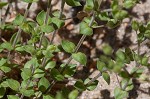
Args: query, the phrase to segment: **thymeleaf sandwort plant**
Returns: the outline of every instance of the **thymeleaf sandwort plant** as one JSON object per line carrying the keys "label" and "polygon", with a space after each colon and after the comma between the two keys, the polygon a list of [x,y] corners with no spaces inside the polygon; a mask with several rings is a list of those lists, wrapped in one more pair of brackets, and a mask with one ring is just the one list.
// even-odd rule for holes
{"label": "thymeleaf sandwort plant", "polygon": [[[6,11],[4,15],[0,14],[0,36],[1,40],[0,45],[0,52],[5,54],[0,60],[0,98],[17,99],[29,98],[40,99],[76,99],[80,92],[87,90],[91,91],[95,89],[100,81],[96,80],[101,76],[110,85],[110,77],[111,73],[115,73],[117,78],[120,77],[122,81],[117,80],[119,85],[114,90],[114,95],[115,99],[122,99],[128,97],[128,92],[133,89],[134,85],[133,83],[133,79],[139,79],[143,72],[145,67],[149,68],[150,64],[148,63],[149,57],[145,54],[140,54],[141,43],[150,38],[150,23],[144,24],[140,23],[135,20],[131,22],[132,29],[136,32],[137,36],[137,52],[129,48],[121,49],[114,51],[112,47],[108,44],[104,45],[102,50],[104,54],[98,57],[96,66],[99,71],[98,75],[93,78],[81,79],[77,79],[72,88],[65,87],[60,89],[56,92],[52,92],[53,88],[57,83],[65,81],[74,76],[77,70],[76,71],[77,64],[72,64],[71,61],[74,60],[78,62],[83,66],[87,66],[87,56],[82,52],[78,51],[82,45],[86,37],[92,37],[94,28],[101,28],[105,27],[111,29],[115,28],[121,24],[123,19],[127,17],[131,17],[128,13],[128,9],[130,9],[136,5],[140,0],[122,0],[122,3],[120,5],[119,0],[112,0],[111,5],[109,9],[101,9],[101,4],[106,1],[100,0],[86,0],[85,5],[81,5],[79,0],[60,0],[60,10],[56,11],[51,10],[53,0],[47,0],[47,10],[45,11],[43,10],[36,15],[36,20],[28,20],[28,15],[32,4],[38,2],[38,0],[20,0],[27,3],[27,7],[24,15],[18,14],[13,22],[9,23],[6,23],[6,19],[10,10],[13,0],[8,0],[8,2],[0,2],[0,12],[4,11],[4,7],[6,7]],[[73,42],[63,39],[59,45],[54,44],[53,42],[57,32],[65,25],[65,21],[72,18],[66,18],[63,13],[65,4],[74,7],[83,6],[83,11],[81,11],[79,15],[83,15],[81,21],[79,24],[79,34],[82,35],[76,46]],[[57,64],[58,62],[53,58],[60,52],[67,52],[70,56],[66,62],[62,62],[61,64]],[[2,32],[9,29],[12,30],[17,29],[17,32],[12,35],[10,40],[6,41],[2,36]],[[14,62],[15,54],[25,58],[21,63]],[[134,61],[136,64],[133,66],[131,71],[128,72],[127,65]],[[97,20],[106,23],[102,25],[98,24]],[[28,38],[25,39],[22,33],[28,34]],[[15,77],[14,72],[17,70],[19,77]],[[52,36],[50,40],[44,34],[48,34]]]}

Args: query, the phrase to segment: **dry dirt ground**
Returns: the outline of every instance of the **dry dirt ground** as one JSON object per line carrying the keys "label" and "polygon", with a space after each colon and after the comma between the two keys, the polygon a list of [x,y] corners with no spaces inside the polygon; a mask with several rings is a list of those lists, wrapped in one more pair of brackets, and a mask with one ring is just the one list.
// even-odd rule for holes
{"label": "dry dirt ground", "polygon": [[[140,22],[145,23],[149,21],[150,19],[150,0],[141,0],[140,4],[138,4],[131,10],[129,12],[132,17],[133,18],[128,18],[124,19],[122,24],[118,27],[114,29],[100,28],[94,30],[95,34],[91,37],[87,38],[84,42],[82,47],[79,50],[87,54],[89,58],[89,68],[85,68],[85,70],[83,70],[82,66],[79,66],[79,70],[78,74],[75,75],[84,78],[90,75],[91,78],[95,77],[99,72],[95,69],[95,60],[100,56],[101,52],[101,47],[104,43],[108,43],[112,46],[114,50],[121,48],[129,47],[135,50],[136,50],[137,46],[136,47],[137,41],[136,43],[137,39],[135,32],[131,30],[131,26],[130,24],[131,20],[137,20]],[[114,99],[113,91],[116,86],[119,86],[116,75],[114,73],[110,73],[111,77],[111,82],[109,86],[108,84],[104,81],[102,77],[98,77],[99,83],[96,89],[92,91],[86,91],[82,92],[78,98],[79,99]],[[59,31],[56,36],[54,41],[56,44],[60,43],[62,39],[67,39],[77,43],[81,35],[78,35],[78,24],[73,24],[72,19],[66,21],[66,27],[60,30]],[[134,90],[132,90],[129,94],[129,99],[150,99],[150,83],[148,82],[141,82],[140,80],[136,81],[135,79],[134,83],[135,85]],[[42,9],[46,10],[45,5],[47,3],[41,1],[37,4],[33,4],[31,9],[30,12],[29,17],[34,18],[35,18],[37,12],[38,13]],[[17,9],[20,13],[24,13],[24,8],[26,8],[27,3],[18,2],[17,4],[13,3],[13,10],[14,14],[10,16],[7,20],[8,22],[13,20],[16,14],[15,10]],[[140,50],[141,54],[146,52],[150,57],[150,43],[148,41],[143,43]],[[64,14],[68,17],[72,17],[71,16],[70,10],[72,12],[70,7],[66,5],[64,10]],[[55,0],[51,0],[55,2],[53,2],[53,10],[55,9],[59,9],[60,5],[60,3]],[[143,73],[149,78],[147,79],[150,79],[150,73],[148,69]],[[133,65],[134,67],[134,62],[128,66],[128,71]],[[60,53],[59,58],[64,57],[64,53]],[[75,81],[75,79],[72,79],[72,81],[68,83],[73,84]],[[52,36],[48,35],[46,35],[50,38]],[[73,60],[72,63],[76,63]],[[7,0],[3,0],[1,1],[5,1]],[[106,0],[104,1],[108,1],[110,0]],[[105,6],[101,8],[105,8]],[[66,61],[65,59],[62,61]],[[119,80],[121,80],[120,77]],[[47,0],[42,0],[45,1]],[[86,70],[89,69],[91,70]]]}

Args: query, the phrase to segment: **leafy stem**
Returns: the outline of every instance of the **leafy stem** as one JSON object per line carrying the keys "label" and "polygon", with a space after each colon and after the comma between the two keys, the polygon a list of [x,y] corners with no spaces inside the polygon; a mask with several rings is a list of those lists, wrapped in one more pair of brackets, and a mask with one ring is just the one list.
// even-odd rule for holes
{"label": "leafy stem", "polygon": [[[44,22],[45,26],[48,22],[48,18],[50,13],[51,7],[51,1],[53,0],[48,0],[47,10],[46,15],[46,17]],[[43,31],[42,34],[40,38],[39,48],[41,48],[43,38],[45,33]]]}
{"label": "leafy stem", "polygon": [[[31,66],[32,74],[28,81],[27,82],[25,89],[27,89],[30,84],[32,80],[32,76],[34,75],[35,67],[33,66]],[[24,97],[23,93],[22,95],[21,93],[20,99],[23,99]]]}
{"label": "leafy stem", "polygon": [[[85,39],[86,37],[86,35],[82,35],[82,36],[77,45],[74,52],[75,53],[78,51],[81,45]],[[90,22],[89,25],[89,27],[91,27],[95,19],[96,12],[94,11]],[[65,65],[65,66],[62,70],[62,72],[65,70],[66,65],[67,65],[71,62],[72,58],[72,56],[70,56],[68,60]]]}
{"label": "leafy stem", "polygon": [[[79,49],[84,40],[85,40],[86,36],[87,35],[83,35],[79,41],[76,47],[74,52],[76,53]],[[50,92],[51,88],[54,86],[57,81],[55,80],[53,80],[51,84],[45,92],[46,93]],[[89,27],[91,27],[95,19],[96,12],[94,12],[91,19],[90,24],[89,22]],[[72,58],[71,55],[70,57],[66,63],[64,68],[62,69],[60,73],[62,73],[65,69],[66,65],[67,65],[71,62]],[[98,75],[98,76],[94,78],[92,79],[95,80],[95,78],[97,79],[101,74]]]}
{"label": "leafy stem", "polygon": [[[20,26],[18,30],[18,31],[12,45],[13,48],[15,49],[16,44],[18,39],[21,35],[22,30]],[[29,3],[27,7],[27,10],[25,11],[24,18],[22,22],[22,25],[26,19],[29,12],[30,6],[31,8],[32,3]],[[10,57],[11,51],[9,51],[7,56],[8,58],[8,60],[12,59]]]}
{"label": "leafy stem", "polygon": [[[59,19],[63,18],[62,17],[63,12],[65,1],[65,0],[61,0],[61,6],[60,8]],[[52,33],[52,37],[50,41],[50,44],[52,44],[56,34],[57,30],[56,30]]]}
{"label": "leafy stem", "polygon": [[[61,6],[60,8],[59,19],[63,18],[62,17],[63,12],[65,1],[64,0],[61,0]],[[52,44],[57,31],[56,29],[52,34],[52,37],[50,41],[50,46]],[[42,67],[45,65],[47,58],[44,57],[42,60]],[[43,34],[43,36],[44,36],[44,35]]]}

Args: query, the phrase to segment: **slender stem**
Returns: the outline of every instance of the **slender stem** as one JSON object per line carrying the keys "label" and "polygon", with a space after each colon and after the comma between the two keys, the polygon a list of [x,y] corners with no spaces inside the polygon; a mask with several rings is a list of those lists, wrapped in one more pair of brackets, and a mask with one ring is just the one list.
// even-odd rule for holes
{"label": "slender stem", "polygon": [[4,17],[2,21],[2,24],[5,24],[5,21],[9,12],[10,8],[12,5],[13,0],[8,0],[10,1],[5,13]]}
{"label": "slender stem", "polygon": [[[139,60],[140,52],[140,45],[141,45],[139,40],[137,40],[137,50],[138,60],[135,60],[136,62],[136,67],[140,66],[139,65],[138,61]],[[138,34],[136,30],[136,34],[138,38]]]}

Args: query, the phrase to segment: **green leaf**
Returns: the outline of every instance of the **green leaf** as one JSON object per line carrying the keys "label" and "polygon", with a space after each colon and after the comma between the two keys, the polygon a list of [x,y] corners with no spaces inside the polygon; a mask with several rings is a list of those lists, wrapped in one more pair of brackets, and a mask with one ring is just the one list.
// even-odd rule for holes
{"label": "green leaf", "polygon": [[2,97],[5,95],[6,89],[4,87],[0,87],[0,98],[4,98]]}
{"label": "green leaf", "polygon": [[55,51],[57,48],[57,46],[55,45],[49,45],[46,50],[50,51],[51,52],[55,52]]}
{"label": "green leaf", "polygon": [[33,89],[28,89],[28,90],[24,88],[21,88],[20,92],[24,95],[24,96],[29,97],[33,96],[35,92],[34,91]]}
{"label": "green leaf", "polygon": [[120,25],[120,21],[118,21],[114,19],[111,19],[107,22],[107,26],[112,29],[113,28],[118,27],[116,26]]}
{"label": "green leaf", "polygon": [[54,56],[51,52],[46,50],[47,51],[43,51],[43,55],[45,55],[45,57],[50,59]]}
{"label": "green leaf", "polygon": [[[60,10],[56,10],[54,11],[53,11],[52,15],[55,17],[59,18],[60,16]],[[66,17],[63,13],[61,18],[63,19],[67,18]]]}
{"label": "green leaf", "polygon": [[0,86],[5,87],[3,88],[9,87],[9,86],[7,81],[3,81],[0,85]]}
{"label": "green leaf", "polygon": [[10,68],[6,66],[0,66],[0,68],[3,72],[7,73],[11,71],[11,68]]}
{"label": "green leaf", "polygon": [[32,33],[32,32],[34,28],[28,23],[30,22],[24,22],[21,27],[22,30],[27,33]]}
{"label": "green leaf", "polygon": [[105,63],[101,61],[97,61],[97,69],[101,72],[105,71],[106,69],[106,64]]}
{"label": "green leaf", "polygon": [[61,91],[63,95],[64,98],[68,99],[68,96],[70,92],[70,89],[66,87],[63,87]]}
{"label": "green leaf", "polygon": [[[126,86],[125,90],[128,91],[132,90],[134,86],[131,78],[130,80],[128,79],[123,79],[121,82],[121,87],[124,88]],[[127,87],[126,85],[127,83]]]}
{"label": "green leaf", "polygon": [[46,17],[46,12],[42,10],[38,15],[37,14],[36,20],[40,26],[44,25],[44,21]]}
{"label": "green leaf", "polygon": [[17,81],[13,79],[7,79],[8,84],[11,89],[17,91],[18,91],[20,87],[20,83]]}
{"label": "green leaf", "polygon": [[106,44],[105,44],[102,49],[104,53],[104,54],[109,55],[111,55],[113,51],[112,47],[110,45]]}
{"label": "green leaf", "polygon": [[15,25],[21,26],[24,20],[24,17],[20,14],[18,14],[13,22],[14,26]]}
{"label": "green leaf", "polygon": [[54,99],[52,96],[48,95],[43,95],[43,99]]}
{"label": "green leaf", "polygon": [[7,61],[7,59],[1,58],[0,62],[0,66],[3,66]]}
{"label": "green leaf", "polygon": [[94,9],[95,11],[99,11],[102,0],[94,0]]}
{"label": "green leaf", "polygon": [[103,71],[102,76],[107,83],[108,84],[110,84],[110,75],[107,73],[104,72]]}
{"label": "green leaf", "polygon": [[136,31],[139,29],[139,23],[136,21],[132,21],[132,25],[131,23],[133,29]]}
{"label": "green leaf", "polygon": [[143,33],[139,33],[138,36],[138,42],[143,42],[145,39],[145,37]]}
{"label": "green leaf", "polygon": [[57,91],[57,93],[55,97],[55,99],[65,99],[62,93],[63,92]]}
{"label": "green leaf", "polygon": [[123,99],[128,97],[128,93],[127,92],[120,89],[121,88],[116,87],[114,91],[114,93],[115,99]]}
{"label": "green leaf", "polygon": [[76,70],[76,65],[72,64],[70,64],[67,66],[66,67],[62,74],[64,75],[64,77],[68,78],[73,76]]}
{"label": "green leaf", "polygon": [[140,34],[144,34],[146,30],[147,30],[145,25],[144,24],[140,24],[139,28]]}
{"label": "green leaf", "polygon": [[32,55],[35,55],[36,54],[36,50],[35,50],[34,46],[30,45],[25,45],[24,48],[24,50]]}
{"label": "green leaf", "polygon": [[131,71],[131,75],[136,78],[139,78],[143,72],[144,70],[144,68],[140,68],[140,70],[138,67],[134,67]]}
{"label": "green leaf", "polygon": [[79,93],[78,90],[74,90],[70,92],[68,96],[69,99],[77,99]]}
{"label": "green leaf", "polygon": [[33,65],[34,67],[34,68],[39,66],[37,58],[32,58],[32,59],[26,62],[24,66],[24,68],[29,68],[30,70]]}
{"label": "green leaf", "polygon": [[87,58],[85,54],[80,52],[76,53],[74,53],[72,54],[72,58],[80,63],[80,64],[85,65],[86,65],[87,61]]}
{"label": "green leaf", "polygon": [[7,98],[10,99],[19,99],[19,97],[15,95],[7,95]]}
{"label": "green leaf", "polygon": [[107,12],[101,12],[98,16],[99,19],[103,21],[109,21],[110,20],[109,16]]}
{"label": "green leaf", "polygon": [[50,85],[49,81],[44,77],[42,77],[38,83],[38,87],[40,91],[45,92],[46,90]]}
{"label": "green leaf", "polygon": [[40,27],[42,32],[46,33],[50,33],[54,31],[55,30],[53,26],[47,25],[43,25],[41,26]]}
{"label": "green leaf", "polygon": [[77,0],[66,0],[64,1],[68,4],[66,5],[73,6],[81,6],[80,2]]}
{"label": "green leaf", "polygon": [[124,78],[128,79],[130,75],[125,71],[121,71],[119,74],[119,76],[122,76],[120,77]]}
{"label": "green leaf", "polygon": [[93,1],[95,0],[86,0],[86,5],[85,3],[84,10],[87,11],[92,11],[94,8],[94,2]]}
{"label": "green leaf", "polygon": [[73,53],[75,48],[75,44],[67,40],[62,40],[61,44],[63,49],[67,52],[69,53]]}
{"label": "green leaf", "polygon": [[146,30],[144,34],[144,38],[145,37],[149,39],[150,39],[150,30]]}
{"label": "green leaf", "polygon": [[80,80],[76,81],[76,83],[74,85],[75,88],[81,91],[82,91],[86,90],[86,86],[84,84],[82,80]]}
{"label": "green leaf", "polygon": [[120,8],[119,4],[117,3],[119,3],[118,0],[113,0],[111,4],[111,7],[113,11],[119,10]]}
{"label": "green leaf", "polygon": [[6,43],[2,43],[1,46],[3,49],[6,49],[10,51],[14,49],[13,48],[12,45],[8,42],[4,42]]}
{"label": "green leaf", "polygon": [[46,70],[54,68],[56,66],[56,62],[55,61],[51,61],[48,63],[47,64],[45,67]]}
{"label": "green leaf", "polygon": [[142,65],[147,66],[148,64],[149,57],[144,56],[143,58],[142,56],[141,63]]}
{"label": "green leaf", "polygon": [[59,71],[57,69],[53,68],[51,71],[51,74],[52,78],[56,79],[58,81],[63,81],[64,79],[63,75],[61,75]]}
{"label": "green leaf", "polygon": [[32,72],[30,68],[23,68],[21,74],[22,79],[25,80],[29,79],[32,75]]}
{"label": "green leaf", "polygon": [[119,49],[116,53],[117,60],[118,59],[122,61],[126,60],[125,59],[125,55],[124,52],[123,52],[120,50]]}
{"label": "green leaf", "polygon": [[123,7],[126,7],[124,8],[129,9],[135,6],[137,0],[124,0]]}
{"label": "green leaf", "polygon": [[118,20],[121,20],[125,18],[126,16],[127,18],[128,12],[124,10],[118,10],[120,11],[116,10],[118,11],[113,11],[113,17]]}
{"label": "green leaf", "polygon": [[92,83],[88,84],[87,83],[92,79],[87,78],[84,82],[84,84],[87,84],[87,85],[86,86],[87,90],[91,91],[95,89],[96,88],[98,84],[98,80],[93,81]]}
{"label": "green leaf", "polygon": [[49,46],[49,41],[47,37],[44,36],[42,42],[43,47],[46,48],[47,48],[48,44]]}
{"label": "green leaf", "polygon": [[0,9],[1,9],[9,3],[6,2],[0,2]]}
{"label": "green leaf", "polygon": [[[23,90],[27,88],[26,87],[28,83],[28,78],[27,80],[23,80],[21,83],[21,87]],[[34,83],[30,83],[28,86],[28,88],[32,88],[34,85]]]}
{"label": "green leaf", "polygon": [[80,25],[80,33],[84,35],[91,36],[93,33],[93,29],[89,27],[87,23],[83,22],[81,22]]}
{"label": "green leaf", "polygon": [[39,78],[44,77],[45,73],[44,71],[40,69],[36,69],[33,76],[35,78]]}
{"label": "green leaf", "polygon": [[64,21],[59,19],[60,18],[54,17],[52,18],[52,22],[54,25],[55,29],[58,29],[65,25],[65,22]]}

